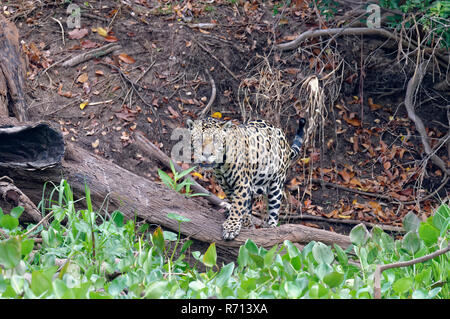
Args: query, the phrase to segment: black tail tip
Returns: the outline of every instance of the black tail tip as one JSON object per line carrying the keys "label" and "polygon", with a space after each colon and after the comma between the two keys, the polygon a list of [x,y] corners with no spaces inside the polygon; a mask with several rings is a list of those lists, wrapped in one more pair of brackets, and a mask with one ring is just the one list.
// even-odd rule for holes
{"label": "black tail tip", "polygon": [[304,118],[300,118],[299,122],[299,126],[301,127],[305,126],[306,122],[306,119]]}

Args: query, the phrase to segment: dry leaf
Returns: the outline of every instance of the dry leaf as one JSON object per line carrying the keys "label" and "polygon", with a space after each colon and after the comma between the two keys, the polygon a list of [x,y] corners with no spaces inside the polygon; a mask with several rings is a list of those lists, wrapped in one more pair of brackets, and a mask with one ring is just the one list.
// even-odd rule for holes
{"label": "dry leaf", "polygon": [[91,144],[93,148],[97,148],[99,145],[99,139],[95,139],[97,140],[92,143]]}
{"label": "dry leaf", "polygon": [[122,53],[118,55],[119,59],[128,64],[132,64],[136,62],[135,59],[124,53]]}
{"label": "dry leaf", "polygon": [[103,39],[108,42],[116,42],[118,41],[117,37],[110,35],[107,36]]}
{"label": "dry leaf", "polygon": [[83,109],[90,103],[88,101],[80,103],[80,106],[79,106],[81,110],[85,110]]}
{"label": "dry leaf", "polygon": [[382,108],[382,106],[378,104],[373,103],[373,99],[372,98],[368,98],[368,104],[370,108],[371,111],[374,111]]}
{"label": "dry leaf", "polygon": [[216,112],[212,114],[211,117],[218,119],[221,119],[222,118],[222,114],[220,112]]}
{"label": "dry leaf", "polygon": [[338,173],[346,183],[349,183],[351,178],[352,178],[351,174],[345,169],[339,172]]}
{"label": "dry leaf", "polygon": [[88,81],[88,75],[87,73],[83,73],[77,78],[77,82],[80,83],[86,83],[84,82]]}
{"label": "dry leaf", "polygon": [[88,33],[88,29],[84,28],[82,29],[75,29],[69,32],[68,31],[69,39],[80,39],[87,35]]}
{"label": "dry leaf", "polygon": [[349,118],[346,116],[344,116],[344,120],[349,124],[353,126],[357,127],[361,126],[361,122],[357,117]]}
{"label": "dry leaf", "polygon": [[108,35],[108,31],[105,29],[101,27],[99,27],[97,28],[96,29],[97,32],[100,36],[105,37]]}
{"label": "dry leaf", "polygon": [[381,206],[378,202],[370,201],[368,203],[370,207],[376,211],[378,213],[382,211],[382,207]]}
{"label": "dry leaf", "polygon": [[62,96],[69,98],[73,97],[72,96],[72,93],[69,91],[63,92],[62,90],[62,86],[64,85],[60,84],[58,88],[58,92],[57,93]]}

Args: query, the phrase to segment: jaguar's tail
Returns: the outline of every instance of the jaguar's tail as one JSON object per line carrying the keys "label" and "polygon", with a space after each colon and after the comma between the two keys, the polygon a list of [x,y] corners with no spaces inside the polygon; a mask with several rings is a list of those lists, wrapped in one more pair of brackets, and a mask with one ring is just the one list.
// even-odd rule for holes
{"label": "jaguar's tail", "polygon": [[306,123],[306,121],[303,117],[299,120],[299,124],[298,129],[293,142],[291,146],[292,152],[291,157],[291,161],[299,156],[301,147],[303,143],[304,132],[304,128]]}

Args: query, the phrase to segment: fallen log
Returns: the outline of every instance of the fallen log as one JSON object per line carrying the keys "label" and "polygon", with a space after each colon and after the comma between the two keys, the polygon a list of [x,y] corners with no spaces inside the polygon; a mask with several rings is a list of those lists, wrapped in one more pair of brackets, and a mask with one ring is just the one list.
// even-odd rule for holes
{"label": "fallen log", "polygon": [[190,219],[190,222],[183,223],[181,227],[182,234],[196,240],[208,243],[215,242],[218,251],[224,260],[234,259],[238,253],[239,246],[245,243],[246,239],[250,238],[258,245],[265,247],[271,247],[287,240],[300,244],[305,244],[311,241],[320,241],[327,244],[335,243],[346,248],[350,243],[348,236],[295,224],[286,224],[276,228],[261,229],[243,229],[238,237],[232,241],[222,241],[222,224],[225,217],[215,209],[209,206],[208,202],[202,198],[191,199],[167,188],[164,184],[149,180],[131,172],[97,155],[91,153],[67,141],[65,152],[61,165],[40,170],[29,171],[19,167],[0,167],[0,176],[6,175],[13,179],[15,186],[22,190],[28,197],[36,203],[42,199],[43,184],[47,182],[58,184],[62,178],[66,179],[71,186],[77,198],[83,198],[85,189],[85,184],[89,186],[92,200],[96,207],[100,207],[107,200],[108,211],[119,210],[128,218],[135,218],[136,215],[149,223],[161,225],[163,228],[178,232],[178,222],[167,217],[167,213],[176,213]]}

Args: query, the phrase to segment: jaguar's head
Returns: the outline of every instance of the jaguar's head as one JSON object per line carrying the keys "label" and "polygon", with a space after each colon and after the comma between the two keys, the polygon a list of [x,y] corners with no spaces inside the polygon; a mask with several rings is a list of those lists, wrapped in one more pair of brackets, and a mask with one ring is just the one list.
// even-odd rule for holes
{"label": "jaguar's head", "polygon": [[222,163],[224,159],[223,156],[225,149],[227,129],[234,125],[231,121],[227,122],[222,121],[212,118],[193,121],[189,119],[187,121],[187,126],[190,131],[194,157],[194,162],[199,163],[200,167],[208,168],[212,167],[216,164]]}

